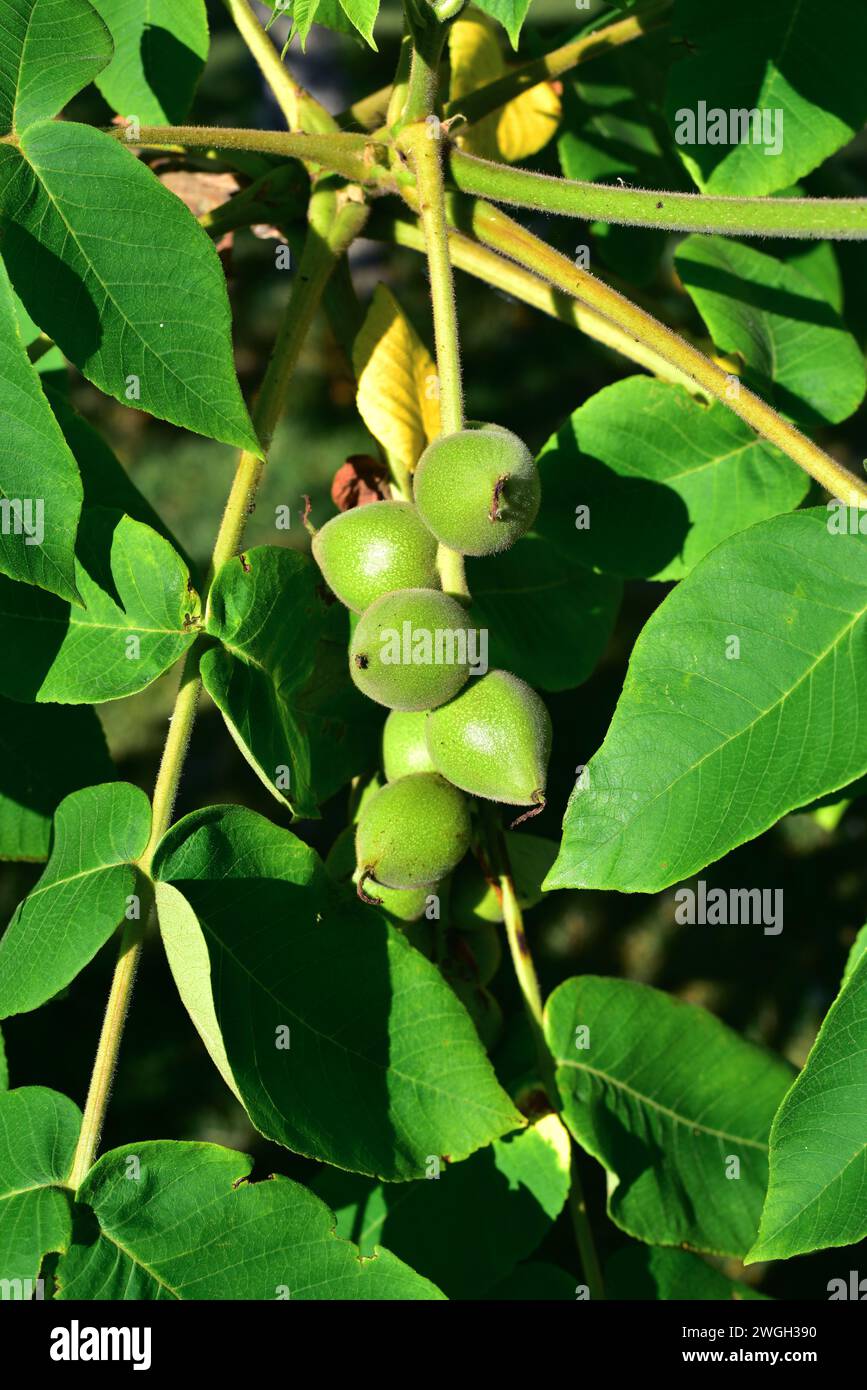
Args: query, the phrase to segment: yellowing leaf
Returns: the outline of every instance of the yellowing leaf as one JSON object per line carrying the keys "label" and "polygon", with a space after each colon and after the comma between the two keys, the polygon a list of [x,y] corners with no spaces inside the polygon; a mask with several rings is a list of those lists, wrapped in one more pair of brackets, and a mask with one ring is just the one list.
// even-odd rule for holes
{"label": "yellowing leaf", "polygon": [[[457,142],[461,148],[480,157],[514,162],[527,158],[542,149],[555,133],[561,117],[561,102],[550,84],[542,82],[457,135]],[[500,77],[508,71],[494,23],[483,15],[473,15],[455,22],[449,36],[451,71],[450,98],[453,102]]]}
{"label": "yellowing leaf", "polygon": [[412,469],[426,446],[439,432],[439,408],[436,367],[431,356],[391,292],[380,284],[376,289],[363,325],[354,342],[353,363],[358,382],[357,405],[366,426],[388,454]]}

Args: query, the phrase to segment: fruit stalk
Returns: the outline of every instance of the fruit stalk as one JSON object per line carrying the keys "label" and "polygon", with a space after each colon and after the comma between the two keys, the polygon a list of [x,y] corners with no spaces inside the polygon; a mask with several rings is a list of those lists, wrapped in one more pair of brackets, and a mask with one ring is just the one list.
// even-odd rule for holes
{"label": "fruit stalk", "polygon": [[[260,439],[269,443],[284,406],[289,385],[303,342],[330,273],[363,224],[367,209],[361,202],[345,201],[338,212],[334,191],[323,189],[310,200],[310,224],[297,277],[253,412],[253,422]],[[92,1165],[97,1152],[149,913],[142,912],[140,920],[125,925],[86,1099],[83,1121],[67,1185],[76,1190]],[[152,798],[152,831],[139,867],[149,879],[154,852],[170,824],[189,740],[195,719],[201,686],[199,675],[200,646],[197,640],[185,660]],[[242,450],[228,502],[219,529],[205,586],[205,599],[211,578],[240,545],[245,521],[253,505],[264,461]]]}

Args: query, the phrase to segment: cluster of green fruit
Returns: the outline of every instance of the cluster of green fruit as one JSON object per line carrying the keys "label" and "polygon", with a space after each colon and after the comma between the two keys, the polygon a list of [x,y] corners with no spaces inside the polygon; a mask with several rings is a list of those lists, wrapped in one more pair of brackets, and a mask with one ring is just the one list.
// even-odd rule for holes
{"label": "cluster of green fruit", "polygon": [[[550,719],[542,700],[530,686],[507,671],[493,670],[472,678],[475,629],[463,603],[440,589],[438,546],[475,557],[508,549],[533,524],[540,501],[539,477],[532,454],[514,434],[495,425],[471,425],[434,441],[421,456],[413,477],[414,501],[377,501],[342,513],[315,534],[312,550],[329,588],[357,615],[348,655],[352,679],[367,696],[390,710],[383,732],[383,766],[387,782],[362,800],[355,835],[355,880],[360,898],[379,905],[402,924],[420,920],[430,897],[466,857],[473,841],[472,796],[519,806],[542,807],[551,739]],[[468,945],[460,949],[475,961],[474,984],[485,984],[499,960],[499,942],[489,916],[478,919],[492,930],[496,948],[475,942],[482,964]],[[490,890],[476,868],[483,895]]]}

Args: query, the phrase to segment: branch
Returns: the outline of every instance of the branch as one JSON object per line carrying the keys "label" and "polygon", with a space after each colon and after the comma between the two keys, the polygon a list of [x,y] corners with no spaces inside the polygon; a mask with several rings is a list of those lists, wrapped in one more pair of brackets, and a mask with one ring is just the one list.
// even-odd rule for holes
{"label": "branch", "polygon": [[[363,204],[323,189],[311,199],[309,232],[293,290],[253,413],[253,422],[266,451],[286,401],[290,379],[308,328],[334,265],[360,230],[368,210]],[[86,1101],[82,1126],[67,1185],[75,1192],[95,1159],[144,936],[145,913],[140,920],[128,922],[124,929]],[[199,638],[187,654],[159,768],[152,803],[152,834],[138,866],[149,882],[154,853],[170,823],[200,693],[199,664],[201,649]],[[245,521],[253,505],[264,462],[246,451],[240,454],[236,474],[216,540],[204,597],[214,572],[234,554],[241,541]]]}
{"label": "branch", "polygon": [[599,313],[692,380],[706,393],[720,400],[762,436],[783,451],[836,498],[848,504],[867,508],[867,484],[842,466],[741,382],[735,395],[730,375],[668,327],[553,249],[490,204],[475,201],[452,205],[456,222],[468,226],[482,242],[529,269]]}
{"label": "branch", "polygon": [[321,165],[353,182],[364,183],[377,179],[377,166],[383,151],[367,135],[349,132],[314,134],[217,127],[169,126],[141,126],[133,140],[130,127],[113,127],[106,133],[137,148],[176,148],[250,151],[298,159],[308,163]]}
{"label": "branch", "polygon": [[247,0],[224,0],[226,7],[252,55],[269,85],[291,131],[303,130],[312,133],[326,133],[338,130],[337,123],[327,110],[298,84],[285,66],[274,44],[260,23]]}
{"label": "branch", "polygon": [[741,198],[636,189],[569,180],[499,164],[453,149],[450,155],[450,174],[457,188],[463,192],[542,211],[578,217],[582,220],[731,235],[837,239],[867,239],[867,199]]}

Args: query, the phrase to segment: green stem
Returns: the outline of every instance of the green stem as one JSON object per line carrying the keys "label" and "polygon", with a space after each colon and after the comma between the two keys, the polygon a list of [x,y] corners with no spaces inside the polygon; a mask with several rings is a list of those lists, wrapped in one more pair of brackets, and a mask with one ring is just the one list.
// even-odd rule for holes
{"label": "green stem", "polygon": [[331,115],[295,81],[283,63],[271,38],[260,23],[247,0],[224,0],[227,10],[270,87],[291,131],[301,130],[322,133],[338,130],[337,123]]}
{"label": "green stem", "polygon": [[657,0],[642,10],[564,45],[546,55],[511,70],[501,77],[446,105],[445,114],[448,118],[460,113],[468,123],[474,123],[540,83],[552,81],[581,64],[602,56],[660,26],[667,18],[673,0]]}
{"label": "green stem", "polygon": [[867,239],[867,199],[744,198],[636,189],[569,180],[499,164],[453,149],[449,158],[451,178],[462,192],[541,211],[578,217],[583,220],[738,236],[770,236],[800,238]]}
{"label": "green stem", "polygon": [[[290,381],[305,336],[332,268],[362,227],[368,210],[362,203],[322,188],[311,200],[308,235],[292,293],[253,413],[253,421],[266,452],[285,404]],[[144,937],[145,912],[139,920],[125,924],[85,1105],[83,1121],[68,1183],[76,1191],[95,1159]],[[138,865],[149,885],[154,852],[169,827],[200,694],[199,663],[202,643],[199,638],[186,656],[155,785],[152,804],[152,825],[149,843]],[[229,499],[218,531],[205,590],[206,598],[210,579],[238,549],[264,467],[263,461],[244,451],[240,455]]]}
{"label": "green stem", "polygon": [[406,0],[405,6],[408,30],[411,40],[411,54],[406,99],[400,122],[401,126],[422,120],[434,111],[438,92],[438,74],[447,32],[448,26],[422,14],[420,8],[413,4],[413,0]]}
{"label": "green stem", "polygon": [[381,152],[367,135],[350,132],[315,134],[215,127],[165,126],[141,126],[133,141],[129,139],[129,128],[114,127],[106,133],[122,141],[133,144],[138,148],[207,149],[251,151],[298,159],[324,167],[355,182],[364,183],[376,177],[376,168]]}
{"label": "green stem", "polygon": [[703,392],[723,402],[763,437],[783,451],[836,498],[850,505],[867,507],[867,484],[848,471],[738,380],[736,391],[732,391],[732,376],[673,331],[526,230],[522,226],[489,204],[475,201],[467,207],[455,206],[456,219],[462,226],[468,224],[482,242],[545,278],[549,283],[571,295],[612,322],[697,384]]}
{"label": "green stem", "polygon": [[[554,1061],[545,1036],[542,995],[515,888],[505,839],[497,810],[487,803],[482,810],[482,834],[485,853],[492,872],[498,883],[506,933],[515,975],[521,992],[534,1043],[540,1078],[552,1108],[559,1113],[560,1107]],[[588,1216],[573,1143],[571,1169],[570,1212],[585,1277],[592,1299],[604,1298],[603,1281]]]}
{"label": "green stem", "polygon": [[[544,279],[489,248],[451,228],[449,234],[450,255],[453,266],[558,320],[568,324],[661,378],[685,385],[691,392],[696,390],[695,382],[609,320],[578,302],[574,297],[556,289]],[[378,204],[365,236],[382,239],[424,253],[424,235],[417,221],[387,215],[387,205]]]}

